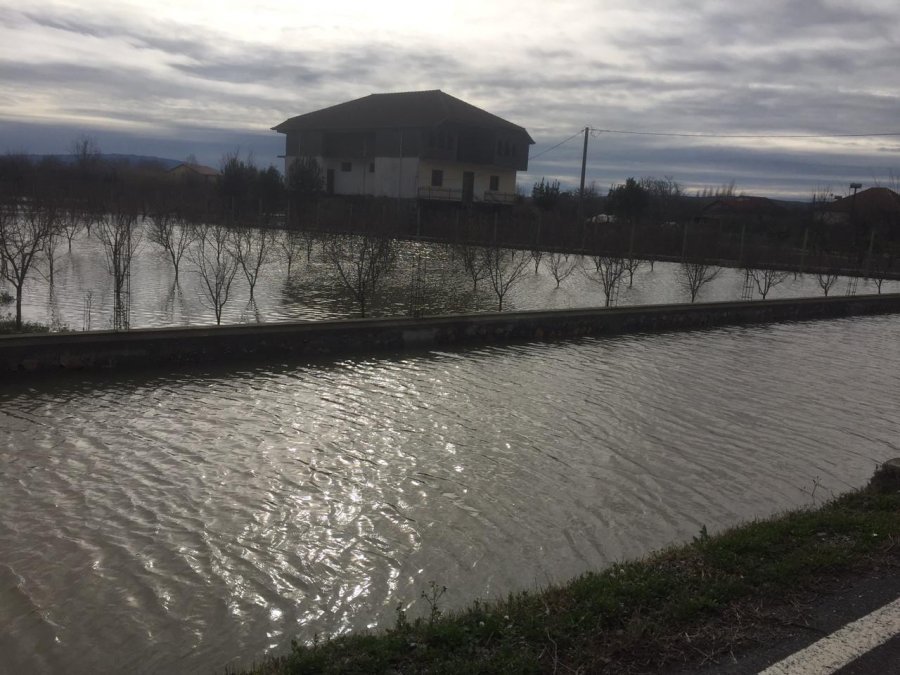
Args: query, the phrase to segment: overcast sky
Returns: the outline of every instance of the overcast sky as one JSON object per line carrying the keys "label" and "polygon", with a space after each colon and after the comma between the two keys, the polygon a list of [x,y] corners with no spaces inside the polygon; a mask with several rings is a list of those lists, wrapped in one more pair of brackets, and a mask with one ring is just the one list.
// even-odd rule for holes
{"label": "overcast sky", "polygon": [[[288,117],[372,93],[438,88],[527,128],[536,142],[530,153],[535,156],[584,128],[663,133],[773,136],[822,134],[821,138],[711,138],[592,133],[587,174],[602,192],[629,176],[670,176],[690,189],[733,182],[746,193],[805,198],[816,188],[846,194],[850,182],[890,184],[900,173],[900,136],[824,137],[841,134],[900,133],[900,2],[889,0],[644,1],[626,9],[619,3],[591,0],[485,0],[435,3],[383,0],[275,1],[248,3],[219,0],[60,0],[0,0],[0,151],[66,152],[80,133],[95,137],[104,151],[185,158],[189,153],[214,166],[226,151],[252,152],[258,164],[280,163],[284,137],[268,129]],[[576,186],[580,169],[581,137],[537,157],[519,183],[528,188],[543,175]]]}

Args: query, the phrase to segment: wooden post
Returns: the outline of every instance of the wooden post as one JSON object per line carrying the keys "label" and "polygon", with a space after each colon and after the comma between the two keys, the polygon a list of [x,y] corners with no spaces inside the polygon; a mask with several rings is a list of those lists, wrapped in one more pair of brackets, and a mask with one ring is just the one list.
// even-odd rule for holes
{"label": "wooden post", "polygon": [[801,252],[801,256],[799,268],[799,274],[803,274],[805,260],[807,252],[807,248],[809,228],[808,229],[808,225],[804,230],[804,235],[802,247]]}
{"label": "wooden post", "polygon": [[871,270],[871,264],[873,253],[875,235],[875,231],[873,227],[870,233],[870,238],[866,260],[864,271],[865,278],[868,278]]}

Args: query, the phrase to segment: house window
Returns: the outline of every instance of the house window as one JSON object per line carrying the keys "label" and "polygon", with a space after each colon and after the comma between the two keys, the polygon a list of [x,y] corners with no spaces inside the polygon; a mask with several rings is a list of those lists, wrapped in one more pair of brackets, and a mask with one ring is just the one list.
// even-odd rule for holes
{"label": "house window", "polygon": [[375,171],[375,163],[373,162],[371,162],[368,169],[369,173],[374,173]]}
{"label": "house window", "polygon": [[499,191],[499,176],[495,176],[491,175],[489,181],[489,191]]}
{"label": "house window", "polygon": [[443,183],[443,170],[437,169],[433,169],[431,179],[431,187],[441,187]]}
{"label": "house window", "polygon": [[351,172],[352,170],[352,163],[350,162],[342,162],[341,165],[341,171],[344,172]]}

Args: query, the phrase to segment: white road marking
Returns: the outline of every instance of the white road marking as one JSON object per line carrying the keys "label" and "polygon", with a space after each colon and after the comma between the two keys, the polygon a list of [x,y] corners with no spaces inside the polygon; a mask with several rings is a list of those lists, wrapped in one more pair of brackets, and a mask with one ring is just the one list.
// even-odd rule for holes
{"label": "white road marking", "polygon": [[759,675],[828,675],[836,671],[900,633],[900,597],[898,599],[834,632],[828,636],[762,671]]}

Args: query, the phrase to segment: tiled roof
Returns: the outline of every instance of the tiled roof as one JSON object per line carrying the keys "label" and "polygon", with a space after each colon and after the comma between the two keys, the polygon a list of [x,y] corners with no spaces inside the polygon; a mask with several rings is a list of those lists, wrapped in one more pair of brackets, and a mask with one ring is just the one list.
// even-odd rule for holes
{"label": "tiled roof", "polygon": [[874,187],[859,192],[854,196],[845,197],[828,204],[825,208],[829,211],[843,213],[849,213],[853,210],[860,214],[900,214],[900,195],[888,188],[880,187]]}
{"label": "tiled roof", "polygon": [[438,90],[375,94],[293,117],[274,127],[273,130],[283,133],[300,130],[340,130],[344,131],[383,128],[433,128],[444,122],[449,122],[481,128],[499,128],[524,134],[530,144],[534,142],[524,128]]}
{"label": "tiled roof", "polygon": [[184,162],[183,162],[168,170],[171,172],[181,169],[192,171],[200,175],[207,176],[219,176],[220,172],[212,167]]}
{"label": "tiled roof", "polygon": [[786,208],[772,200],[764,197],[746,196],[738,196],[719,199],[708,204],[704,209],[704,214],[767,214],[772,215],[784,212]]}

